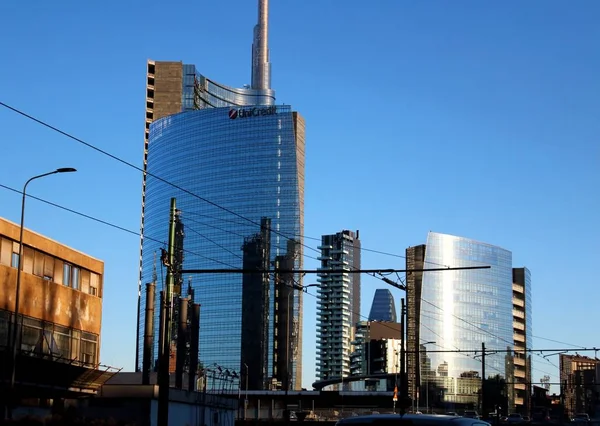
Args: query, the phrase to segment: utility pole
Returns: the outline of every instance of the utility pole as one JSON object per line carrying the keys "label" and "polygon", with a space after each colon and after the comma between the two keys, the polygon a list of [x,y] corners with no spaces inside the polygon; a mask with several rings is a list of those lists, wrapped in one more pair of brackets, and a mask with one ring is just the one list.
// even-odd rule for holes
{"label": "utility pole", "polygon": [[401,320],[400,324],[401,334],[400,361],[400,412],[403,416],[406,410],[408,401],[408,389],[406,377],[406,365],[405,361],[406,356],[405,343],[405,321],[406,311],[405,300],[403,297],[401,300]]}
{"label": "utility pole", "polygon": [[481,393],[481,415],[484,416],[485,404],[485,371],[485,359],[486,353],[485,344],[486,343],[482,342],[482,372]]}
{"label": "utility pole", "polygon": [[168,426],[169,396],[169,369],[171,338],[171,319],[173,304],[173,296],[174,276],[172,267],[174,263],[175,230],[176,218],[176,199],[171,197],[170,208],[170,215],[168,241],[168,246],[167,251],[162,254],[161,259],[163,263],[167,268],[167,276],[165,286],[165,293],[164,302],[166,305],[164,322],[165,326],[162,335],[163,341],[159,344],[161,352],[161,356],[159,362],[158,380],[159,392],[157,416],[157,424],[161,426]]}

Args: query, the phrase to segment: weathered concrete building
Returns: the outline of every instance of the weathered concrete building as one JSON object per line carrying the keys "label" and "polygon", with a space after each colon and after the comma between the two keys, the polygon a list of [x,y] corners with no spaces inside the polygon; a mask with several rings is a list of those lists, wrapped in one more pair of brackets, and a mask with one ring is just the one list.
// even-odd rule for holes
{"label": "weathered concrete building", "polygon": [[[23,253],[17,328],[17,353],[15,367],[15,386],[11,393],[12,398],[31,401],[56,400],[94,394],[98,388],[111,374],[107,368],[100,368],[99,363],[104,263],[99,260],[29,230],[25,229],[23,237]],[[5,384],[9,384],[12,347],[11,331],[15,309],[17,274],[17,267],[19,263],[19,225],[0,218],[0,362],[2,366],[0,377]]]}

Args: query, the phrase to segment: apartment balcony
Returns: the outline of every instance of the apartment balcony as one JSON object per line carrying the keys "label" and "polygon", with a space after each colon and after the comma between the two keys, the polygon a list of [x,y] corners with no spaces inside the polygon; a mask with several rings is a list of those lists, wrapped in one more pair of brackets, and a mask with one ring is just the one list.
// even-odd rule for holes
{"label": "apartment balcony", "polygon": [[525,325],[521,323],[514,321],[513,322],[513,328],[518,330],[525,331]]}
{"label": "apartment balcony", "polygon": [[514,309],[513,307],[513,317],[522,318],[520,319],[525,319],[525,313],[524,311],[519,309]]}
{"label": "apartment balcony", "polygon": [[520,307],[524,307],[524,301],[516,298],[513,298],[513,305],[515,305]]}
{"label": "apartment balcony", "polygon": [[[525,336],[524,334],[517,333],[513,333],[513,339],[515,342],[515,351],[516,349],[517,342],[525,344],[526,343]],[[521,347],[521,350],[525,349],[523,348],[525,347]]]}
{"label": "apartment balcony", "polygon": [[331,249],[331,253],[336,254],[349,254],[349,250],[345,249]]}
{"label": "apartment balcony", "polygon": [[517,368],[514,372],[514,376],[516,377],[525,379],[526,378],[526,374],[524,370],[519,370]]}
{"label": "apartment balcony", "polygon": [[516,365],[525,367],[526,365],[526,360],[522,358],[514,357],[514,364]]}
{"label": "apartment balcony", "polygon": [[521,285],[513,283],[512,287],[513,291],[517,292],[518,293],[524,293],[524,287]]}

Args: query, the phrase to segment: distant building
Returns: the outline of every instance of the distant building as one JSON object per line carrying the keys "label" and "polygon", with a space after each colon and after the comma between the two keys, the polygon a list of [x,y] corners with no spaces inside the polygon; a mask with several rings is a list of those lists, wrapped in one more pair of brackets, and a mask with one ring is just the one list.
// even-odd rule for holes
{"label": "distant building", "polygon": [[[395,322],[381,321],[362,321],[357,324],[351,359],[351,376],[369,376],[386,374],[400,374],[400,357],[399,359],[401,344],[401,325]],[[377,391],[393,390],[393,385],[388,379],[378,380],[374,378],[366,382],[368,390]]]}
{"label": "distant building", "polygon": [[572,418],[576,413],[586,413],[591,416],[595,416],[596,405],[599,405],[600,377],[600,359],[577,355],[561,354],[559,358],[560,375],[561,391],[564,401],[565,414]]}
{"label": "distant building", "polygon": [[[317,375],[319,380],[326,380],[350,375],[350,358],[356,325],[360,318],[360,274],[351,272],[360,269],[360,242],[358,232],[345,230],[336,234],[330,235],[323,235],[319,248],[321,252],[319,259],[321,263],[319,277],[319,298],[317,306]],[[335,272],[326,272],[331,269]]]}
{"label": "distant building", "polygon": [[373,300],[369,317],[369,321],[384,321],[397,322],[397,315],[394,300],[391,292],[387,289],[376,289]]}
{"label": "distant building", "polygon": [[[104,266],[103,262],[25,228],[23,238],[23,253],[17,335],[16,381],[19,398],[38,398],[42,395],[49,399],[95,393],[100,385],[112,375],[98,367],[99,363]],[[9,334],[11,318],[15,310],[17,267],[19,260],[19,225],[0,218],[0,306],[0,365],[9,366],[10,340]],[[8,381],[8,368],[3,369],[1,379]]]}
{"label": "distant building", "polygon": [[[527,352],[531,347],[531,278],[528,268],[512,268],[512,253],[502,248],[462,237],[430,232],[426,244],[410,247],[406,251],[406,269],[416,270],[446,266],[459,267],[492,266],[488,269],[423,272],[416,271],[407,273],[407,366],[409,395],[413,400],[425,398],[440,410],[448,408],[474,408],[486,413],[494,410],[490,401],[494,395],[489,393],[491,389],[504,399],[502,412],[518,412],[529,414],[531,363]],[[483,378],[481,360],[455,350],[481,351],[482,343],[490,353],[486,357],[486,374]],[[490,381],[490,386],[486,388],[486,407],[481,407],[480,389],[482,380]]]}
{"label": "distant building", "polygon": [[[507,381],[515,384],[508,387],[508,395],[514,397],[515,410],[527,416],[531,411],[531,385],[532,380],[531,375],[531,354],[526,351],[531,349],[532,323],[531,315],[532,311],[531,304],[531,276],[530,271],[526,268],[513,268],[513,323],[514,355],[512,359],[514,366],[513,378],[509,377]],[[512,389],[515,394],[510,394]]]}

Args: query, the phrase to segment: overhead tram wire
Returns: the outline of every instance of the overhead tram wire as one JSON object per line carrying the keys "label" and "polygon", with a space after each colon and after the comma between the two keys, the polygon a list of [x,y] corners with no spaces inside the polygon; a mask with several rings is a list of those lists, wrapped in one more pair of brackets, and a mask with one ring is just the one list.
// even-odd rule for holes
{"label": "overhead tram wire", "polygon": [[[190,191],[161,177],[147,171],[125,160],[75,136],[52,125],[5,103],[0,100],[0,105],[22,116],[81,144],[129,167],[141,172],[200,200],[241,219],[257,226],[261,226],[259,223],[240,214],[232,210],[218,204]],[[361,248],[361,250],[402,258],[405,258],[405,256],[383,252],[366,248]],[[279,231],[272,230],[275,234],[279,235],[288,240],[298,241],[294,238],[290,237]],[[314,251],[320,254],[320,251],[308,245],[300,243],[306,248]],[[317,238],[300,235],[299,237],[310,239],[321,240]],[[435,263],[436,262],[425,261],[425,263],[429,263],[441,266],[449,266]]]}
{"label": "overhead tram wire", "polygon": [[[112,223],[95,217],[58,204],[27,193],[28,197],[60,209],[110,227],[136,236],[140,235],[138,231],[134,231]],[[569,351],[573,351],[579,348],[581,350],[592,350],[582,346],[558,341],[538,336],[531,336],[533,337],[558,343],[564,344],[572,346],[576,349],[566,349]],[[514,344],[489,332],[453,314],[452,315],[458,319],[473,327],[478,328],[482,331],[507,343]],[[184,248],[184,251],[195,256],[201,257],[211,261],[225,265],[235,269],[233,266],[188,250]],[[166,241],[162,241],[144,234],[143,238],[166,245]],[[0,187],[16,193],[21,193],[21,191],[13,188],[6,185],[0,184]],[[431,305],[442,312],[445,312],[442,308],[424,299],[421,300]],[[548,351],[549,350],[527,350],[539,356],[536,352]],[[550,349],[549,351],[560,351],[555,349]],[[317,296],[307,292],[306,293],[315,297]],[[381,269],[380,271],[390,271]],[[318,271],[322,273],[326,271]],[[446,271],[446,268],[441,269]],[[366,316],[361,316],[368,319]],[[375,276],[374,278],[381,278]],[[546,357],[545,360],[549,361]]]}
{"label": "overhead tram wire", "polygon": [[[34,117],[18,109],[0,101],[0,105],[47,128],[52,130],[106,156],[127,166],[141,172],[185,193],[221,210],[246,221],[256,226],[260,227],[260,223],[246,217],[230,209],[220,205],[188,190],[163,178],[147,171],[102,149],[48,123]],[[285,238],[291,241],[297,241],[281,232],[272,229],[272,232]],[[306,248],[319,252],[318,250],[301,243]]]}
{"label": "overhead tram wire", "polygon": [[[28,197],[60,209],[85,218],[127,233],[137,236],[139,236],[139,232],[134,231],[98,218],[91,216],[41,198],[33,195],[27,194]],[[585,348],[579,345],[566,344],[572,346],[578,346],[574,349],[540,349],[542,350],[532,349],[528,350],[528,352],[536,353],[549,351],[553,352],[568,351],[574,351],[578,350],[583,351],[588,351],[599,350],[596,348]],[[220,261],[199,254],[186,249],[184,249],[184,252],[197,256],[219,263],[232,267],[232,266]],[[144,238],[166,245],[166,242],[146,235],[143,235]],[[0,187],[12,191],[16,193],[20,193],[20,191],[0,183]],[[435,352],[451,352],[462,353],[466,355],[465,351],[451,351],[445,350]],[[317,298],[317,296],[305,290],[305,293]],[[367,316],[358,313],[360,317],[364,318],[368,320]],[[385,326],[393,330],[393,328],[382,323]],[[548,372],[545,372],[536,368],[539,371],[548,374]],[[471,324],[468,321],[464,320],[467,324]],[[443,311],[442,309],[434,305],[437,308]],[[473,353],[478,351],[469,351]],[[549,341],[553,339],[545,339]],[[501,350],[497,352],[503,352]],[[493,368],[493,366],[488,367]]]}
{"label": "overhead tram wire", "polygon": [[[459,317],[453,313],[451,315],[459,320],[464,322],[469,325],[480,330],[485,333],[512,346],[514,345],[514,342],[507,341],[507,340],[488,331],[464,319]],[[555,368],[560,369],[556,364],[552,363],[549,359],[539,354],[534,351],[528,351],[542,359],[543,359]],[[440,307],[430,302],[425,299],[421,298],[422,301],[426,303],[443,312],[445,311]],[[395,286],[390,279],[380,278],[385,282],[393,286]],[[556,340],[555,343],[559,343]],[[570,345],[573,346],[578,346],[576,345]]]}
{"label": "overhead tram wire", "polygon": [[[96,222],[113,228],[139,237],[141,233],[138,231],[134,231],[95,217],[69,208],[47,200],[26,193],[26,197],[36,200],[60,209]],[[218,260],[194,252],[183,248],[184,252],[203,258],[228,267],[235,268],[234,266]],[[168,242],[155,238],[151,237],[143,233],[143,238],[153,241],[166,246]],[[0,184],[2,188],[21,194],[22,191],[18,190],[2,184]]]}
{"label": "overhead tram wire", "polygon": [[[514,346],[514,342],[509,341],[486,330],[481,327],[474,324],[464,319],[459,317],[453,313],[451,313],[452,316],[463,322],[487,334],[512,346]],[[445,311],[440,307],[422,298],[421,300],[426,303],[443,312]],[[545,360],[558,369],[559,367],[554,364],[546,358],[534,352],[530,352],[535,355]]]}
{"label": "overhead tram wire", "polygon": [[[246,238],[248,236],[239,233],[232,230],[225,229],[217,226],[195,220],[186,215],[185,218],[185,222],[189,221],[197,224],[202,226],[206,226],[211,228],[216,229],[222,232],[237,236],[242,238]],[[315,260],[318,260],[318,258],[304,254],[305,257]],[[287,250],[287,247],[274,246],[282,250]],[[236,222],[229,220],[226,221],[239,224],[241,224],[240,222]],[[183,214],[189,213],[184,211]],[[207,216],[206,214],[201,216]]]}
{"label": "overhead tram wire", "polygon": [[[398,254],[391,253],[378,250],[366,248],[361,246],[360,251],[372,252],[378,254],[405,259],[406,259],[406,256]],[[206,214],[202,213],[194,212],[185,212],[189,214],[206,217],[236,224],[242,224],[242,222],[230,219],[220,218]],[[299,238],[303,238],[316,241],[321,241],[321,238],[313,237],[305,235],[295,235],[292,239]],[[438,266],[450,266],[430,261],[423,261],[426,263]],[[312,250],[318,251],[316,248]]]}
{"label": "overhead tram wire", "polygon": [[195,229],[188,225],[187,224],[185,228],[186,232],[190,231],[202,238],[206,239],[208,241],[216,246],[241,260],[243,258],[240,254],[236,253],[233,252],[215,241],[208,237],[195,230]]}
{"label": "overhead tram wire", "polygon": [[[440,314],[435,313],[431,311],[421,311],[421,317],[429,318],[429,319],[437,321],[441,321]],[[446,340],[430,328],[424,324],[420,325],[424,327],[427,329],[432,333],[443,340]],[[466,331],[472,331],[472,329],[456,324],[455,323],[455,327],[459,328]],[[554,374],[543,370],[537,369],[537,370],[546,374]],[[425,314],[430,313],[437,316],[434,316],[424,315],[425,312]],[[458,347],[454,345],[455,349],[459,349]],[[490,348],[489,348],[491,350],[495,350]]]}

